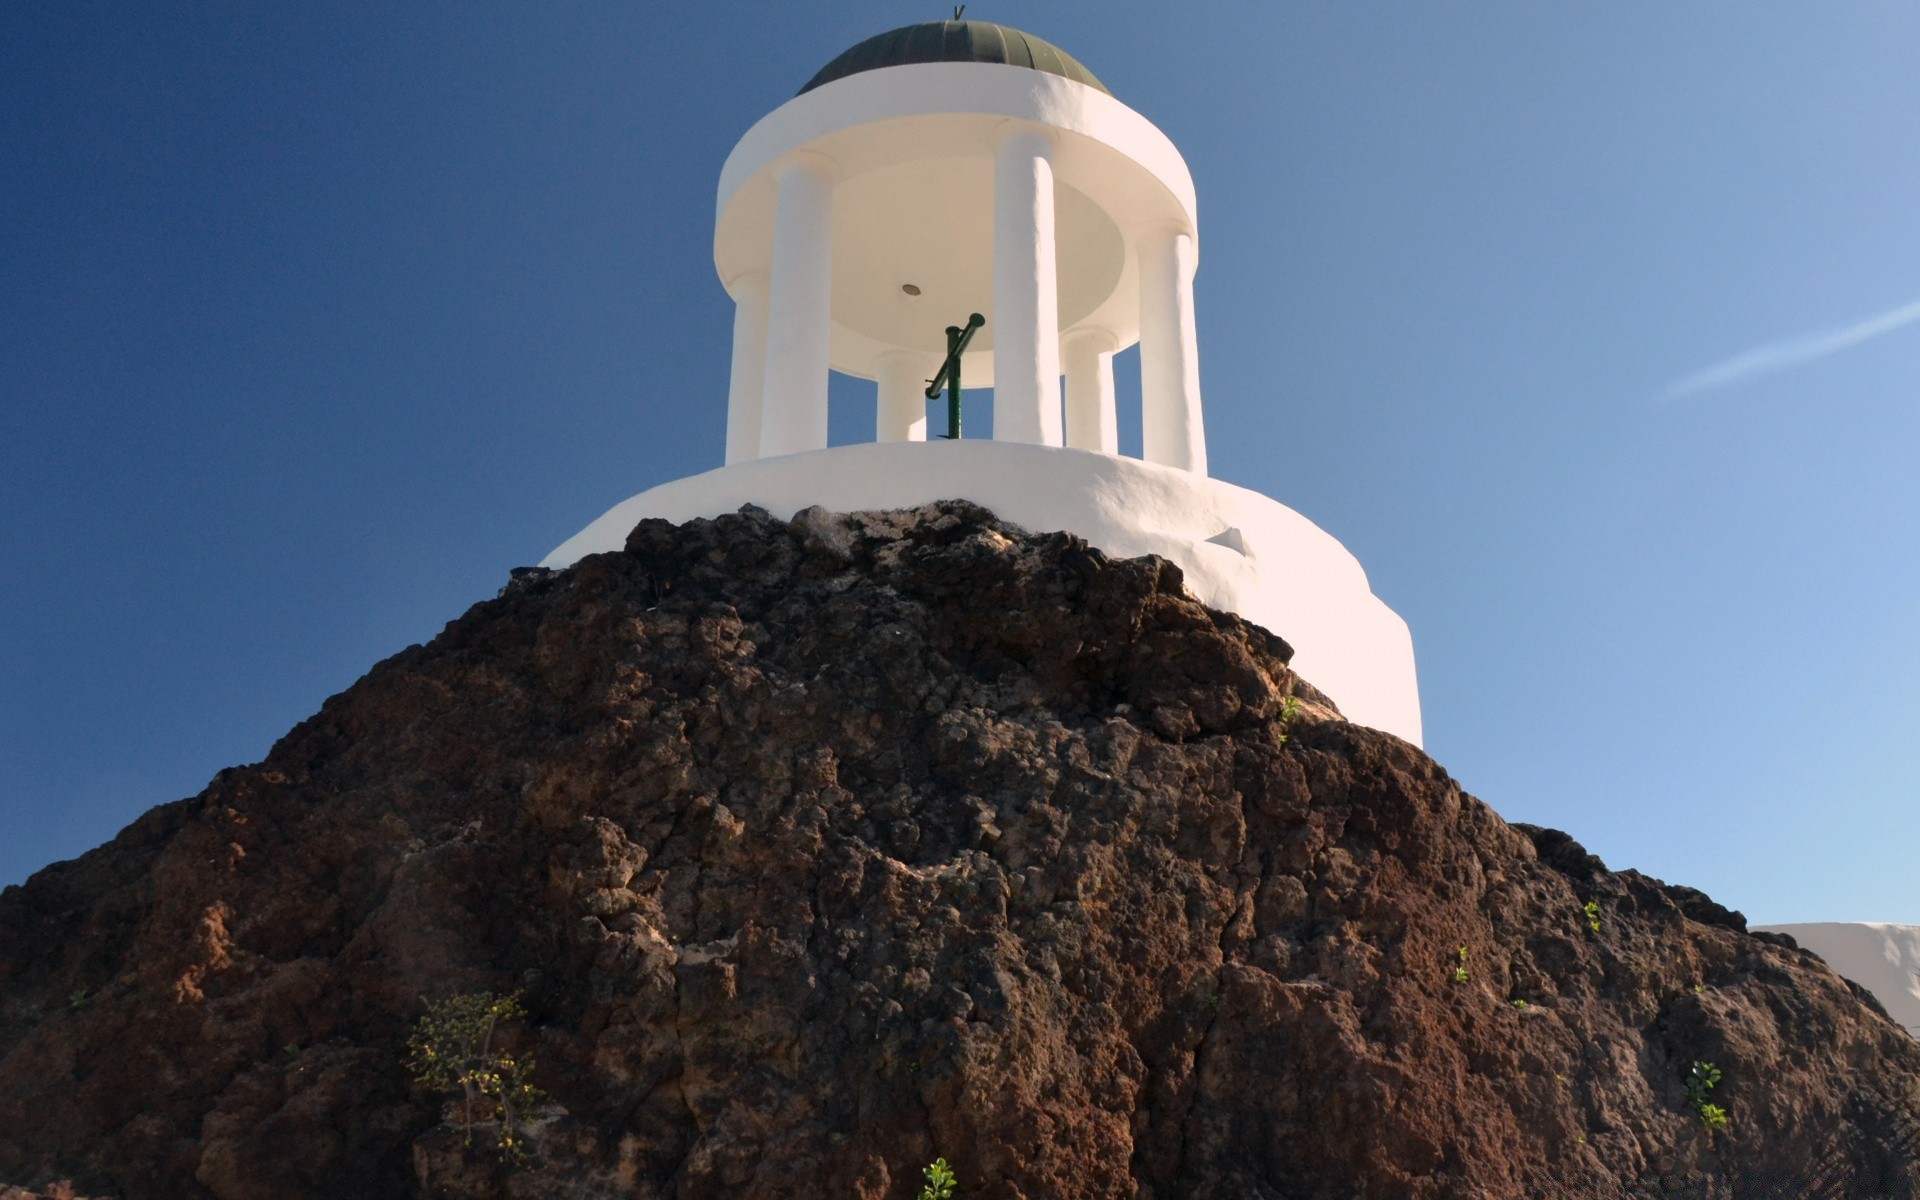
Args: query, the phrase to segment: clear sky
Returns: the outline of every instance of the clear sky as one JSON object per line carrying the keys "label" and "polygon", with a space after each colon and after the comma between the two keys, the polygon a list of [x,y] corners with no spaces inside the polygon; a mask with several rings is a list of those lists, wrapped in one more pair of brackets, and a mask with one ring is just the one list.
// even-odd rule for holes
{"label": "clear sky", "polygon": [[[1700,887],[1759,921],[1920,919],[1920,236],[1920,7],[1650,2],[1605,4],[975,4],[968,15],[1020,26],[1067,48],[1182,147],[1200,194],[1199,332],[1213,474],[1280,498],[1344,541],[1415,635],[1430,752],[1506,817],[1564,827],[1610,863]],[[731,309],[710,265],[712,201],[720,163],[738,136],[847,45],[896,25],[946,15],[939,4],[248,5],[0,5],[0,883],[97,844],[150,805],[196,793],[221,766],[261,759],[276,737],[387,654],[422,639],[626,495],[720,462]],[[859,387],[838,387],[833,422],[842,441],[871,419]]]}

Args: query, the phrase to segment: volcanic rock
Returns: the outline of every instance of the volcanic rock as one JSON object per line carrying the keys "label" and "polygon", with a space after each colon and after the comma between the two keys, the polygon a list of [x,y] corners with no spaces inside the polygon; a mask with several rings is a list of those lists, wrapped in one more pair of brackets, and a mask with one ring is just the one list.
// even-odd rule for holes
{"label": "volcanic rock", "polygon": [[[1615,1197],[1920,1197],[1920,1045],[1816,958],[1690,889],[1607,868],[1563,833],[1506,823],[1415,747],[1352,723],[1290,670],[1283,640],[1193,601],[1170,563],[1110,559],[1068,534],[1032,535],[950,502],[909,512],[641,523],[625,548],[556,573],[534,571],[329,701],[257,765],[223,771],[199,797],[154,809],[105,846],[0,894],[0,1180],[127,1199],[483,1196],[910,1199],[934,1157],[951,1162],[966,1200],[1366,1200]],[[408,1071],[407,1034],[431,1002],[479,991],[518,995],[528,1015],[501,1031],[543,1092],[525,1160],[501,1157]],[[1726,1127],[1711,1130],[1686,1089],[1695,1062],[1715,1064]]]}

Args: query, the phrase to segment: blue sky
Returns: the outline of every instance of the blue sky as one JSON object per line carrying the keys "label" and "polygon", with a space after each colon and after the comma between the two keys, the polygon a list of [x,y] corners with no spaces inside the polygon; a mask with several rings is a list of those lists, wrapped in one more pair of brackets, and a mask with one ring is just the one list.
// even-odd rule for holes
{"label": "blue sky", "polygon": [[[1920,299],[1920,8],[1895,4],[1660,3],[974,5],[969,15],[1017,25],[1065,46],[1183,148],[1200,193],[1199,333],[1214,475],[1275,495],[1344,541],[1415,633],[1430,752],[1506,817],[1565,827],[1610,863],[1701,887],[1757,920],[1920,920],[1920,483],[1920,327],[1903,319]],[[829,6],[669,5],[139,6],[0,6],[0,836],[0,883],[97,844],[150,805],[197,792],[221,766],[249,761],[379,658],[424,638],[627,494],[719,463],[731,311],[710,264],[713,186],[733,140],[848,44],[945,9],[848,1]],[[835,436],[857,438],[865,397],[836,389]]]}

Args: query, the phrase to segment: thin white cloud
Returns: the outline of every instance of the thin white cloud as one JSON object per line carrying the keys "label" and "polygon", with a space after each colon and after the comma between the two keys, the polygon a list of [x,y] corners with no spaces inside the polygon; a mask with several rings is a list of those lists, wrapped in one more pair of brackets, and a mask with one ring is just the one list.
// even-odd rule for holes
{"label": "thin white cloud", "polygon": [[1737,384],[1752,378],[1778,372],[1835,354],[1864,342],[1920,321],[1920,301],[1915,301],[1845,327],[1770,343],[1745,352],[1689,375],[1669,385],[1663,392],[1667,398],[1677,398]]}

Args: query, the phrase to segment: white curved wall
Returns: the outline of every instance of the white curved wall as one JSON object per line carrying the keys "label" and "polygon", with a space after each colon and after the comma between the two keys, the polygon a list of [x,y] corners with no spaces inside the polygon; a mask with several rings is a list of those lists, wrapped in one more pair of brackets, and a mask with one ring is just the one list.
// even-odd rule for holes
{"label": "white curved wall", "polygon": [[[793,98],[756,122],[734,147],[723,166],[715,209],[720,217],[747,180],[789,153],[851,128],[901,118],[974,114],[1031,122],[1075,134],[1118,151],[1161,183],[1187,225],[1197,227],[1195,194],[1190,172],[1171,140],[1143,116],[1109,94],[1073,80],[1024,67],[984,63],[927,63],[872,70],[848,76]],[[850,172],[864,164],[845,162]]]}
{"label": "white curved wall", "polygon": [[[713,258],[721,280],[738,299],[735,282],[770,270],[777,199],[776,174],[798,154],[833,163],[835,175],[830,361],[835,371],[874,379],[880,359],[892,349],[944,353],[943,329],[977,310],[990,318],[968,355],[968,375],[984,388],[997,379],[1000,324],[986,268],[994,243],[994,161],[1008,135],[1024,131],[1046,137],[1059,211],[1059,331],[1102,330],[1124,348],[1139,338],[1139,268],[1133,242],[1148,229],[1173,226],[1198,240],[1192,176],[1170,139],[1146,118],[1099,89],[1030,68],[987,63],[924,63],[860,72],[795,97],[757,122],[737,143],[722,170],[717,199]],[[899,292],[903,282],[922,288],[925,297],[908,303]]]}
{"label": "white curved wall", "polygon": [[1822,922],[1754,927],[1761,930],[1790,934],[1800,946],[1820,956],[1835,972],[1871,992],[1894,1020],[1920,1038],[1920,926],[1865,922]]}
{"label": "white curved wall", "polygon": [[838,511],[908,508],[943,499],[968,499],[1035,533],[1066,529],[1117,558],[1156,553],[1181,565],[1192,594],[1213,607],[1235,612],[1283,636],[1295,649],[1294,669],[1336,701],[1348,718],[1421,744],[1422,728],[1412,643],[1406,623],[1372,594],[1360,564],[1340,543],[1296,512],[1256,492],[1154,463],[1080,450],[977,440],[956,442],[861,444],[736,464],[661,485],[622,502],[551,553],[541,565],[560,569],[589,554],[620,549],[633,526],[648,516],[679,522],[729,513],[750,502],[784,518],[812,504]]}

